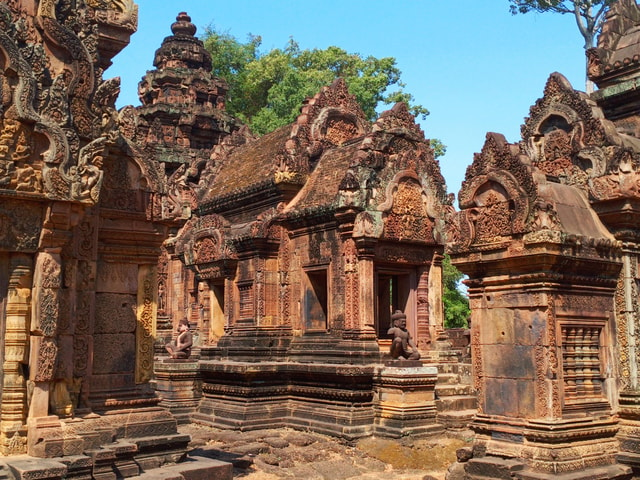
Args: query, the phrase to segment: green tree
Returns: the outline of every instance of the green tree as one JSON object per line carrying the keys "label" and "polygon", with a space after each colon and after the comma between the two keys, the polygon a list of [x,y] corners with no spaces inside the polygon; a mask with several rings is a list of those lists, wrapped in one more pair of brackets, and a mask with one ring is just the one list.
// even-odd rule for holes
{"label": "green tree", "polygon": [[443,300],[445,323],[445,328],[455,328],[468,327],[468,321],[470,314],[469,302],[467,296],[458,288],[463,275],[455,266],[451,264],[450,257],[445,255],[443,261]]}
{"label": "green tree", "polygon": [[[336,46],[331,46],[325,49],[301,49],[296,41],[291,38],[284,49],[274,49],[266,53],[260,53],[261,37],[250,35],[246,43],[242,43],[228,33],[222,33],[209,26],[203,37],[204,45],[212,55],[213,66],[212,73],[226,80],[229,84],[227,110],[248,124],[255,133],[263,134],[294,121],[305,98],[313,95],[337,78],[344,78],[352,94],[356,97],[367,117],[371,120],[377,118],[376,109],[381,104],[393,104],[400,100],[406,102],[414,115],[424,118],[430,113],[425,107],[414,103],[414,97],[402,89],[406,86],[401,80],[401,73],[393,57],[377,58],[372,56],[364,57],[358,54],[351,54]],[[437,155],[444,155],[445,146],[437,140],[431,142]]]}
{"label": "green tree", "polygon": [[[510,6],[510,10],[512,14],[527,13],[532,11],[541,13],[550,12],[573,15],[577,24],[579,30],[584,40],[584,47],[585,51],[596,46],[596,38],[602,27],[606,12],[610,5],[617,0],[509,0]],[[586,89],[587,93],[593,92],[593,83],[587,79],[586,82]]]}

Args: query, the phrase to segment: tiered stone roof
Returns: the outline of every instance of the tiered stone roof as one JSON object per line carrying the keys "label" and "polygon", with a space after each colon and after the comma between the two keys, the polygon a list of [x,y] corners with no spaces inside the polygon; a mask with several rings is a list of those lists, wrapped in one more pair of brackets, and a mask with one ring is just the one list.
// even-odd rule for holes
{"label": "tiered stone roof", "polygon": [[166,37],[161,46],[155,53],[154,65],[156,69],[146,73],[139,85],[139,96],[143,106],[138,109],[139,123],[138,134],[139,140],[156,149],[186,149],[182,154],[178,155],[173,150],[167,155],[159,154],[158,158],[162,161],[173,163],[189,163],[202,152],[202,161],[206,159],[209,150],[219,143],[221,139],[240,128],[239,122],[224,111],[224,101],[228,88],[227,82],[211,74],[212,60],[202,41],[195,37],[196,27],[185,12],[181,12],[171,27],[173,35]]}

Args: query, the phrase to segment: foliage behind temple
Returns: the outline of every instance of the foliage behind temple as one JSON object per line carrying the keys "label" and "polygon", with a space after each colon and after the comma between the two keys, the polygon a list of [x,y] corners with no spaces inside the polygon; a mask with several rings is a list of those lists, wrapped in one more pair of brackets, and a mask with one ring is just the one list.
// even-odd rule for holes
{"label": "foliage behind temple", "polygon": [[[344,78],[351,92],[357,99],[370,121],[377,117],[376,108],[381,104],[390,105],[402,100],[409,105],[411,113],[424,119],[430,112],[424,107],[414,103],[414,97],[402,89],[406,86],[401,79],[401,73],[393,57],[378,58],[349,53],[337,46],[330,46],[325,49],[302,49],[292,37],[283,49],[274,49],[266,53],[260,52],[261,37],[250,35],[246,43],[242,43],[228,33],[222,33],[209,26],[203,37],[205,46],[212,56],[213,62],[212,74],[223,78],[230,84],[226,110],[249,125],[253,132],[262,135],[294,121],[299,114],[302,102],[339,77]],[[431,142],[437,156],[444,154],[444,145],[437,140]]]}

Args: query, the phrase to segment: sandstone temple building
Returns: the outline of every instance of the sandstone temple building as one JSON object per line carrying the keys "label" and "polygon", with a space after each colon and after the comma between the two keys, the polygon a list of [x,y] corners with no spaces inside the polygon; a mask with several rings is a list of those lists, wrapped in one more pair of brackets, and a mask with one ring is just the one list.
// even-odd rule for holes
{"label": "sandstone temple building", "polygon": [[[188,14],[180,12],[139,85],[140,106],[115,110],[120,80],[104,78],[113,57],[126,46],[137,27],[137,7],[132,0],[10,0],[0,3],[0,396],[0,471],[9,478],[116,480],[153,472],[159,478],[231,478],[231,465],[188,454],[189,436],[179,433],[178,425],[189,421],[224,429],[301,428],[346,438],[424,436],[471,428],[474,449],[450,469],[455,478],[584,479],[640,479],[640,387],[638,380],[640,329],[640,92],[640,9],[634,0],[619,0],[610,9],[597,48],[588,51],[588,73],[599,89],[589,96],[574,89],[560,73],[552,73],[525,121],[517,144],[491,132],[468,169],[455,206],[428,141],[405,105],[399,103],[370,123],[341,79],[305,101],[295,122],[258,138],[224,109],[228,83],[211,75],[211,61]],[[442,260],[446,253],[466,276],[472,312],[469,349],[462,333],[443,329]],[[402,310],[421,359],[401,360],[390,358],[392,312]],[[193,342],[189,358],[170,359],[165,347],[188,320]]]}

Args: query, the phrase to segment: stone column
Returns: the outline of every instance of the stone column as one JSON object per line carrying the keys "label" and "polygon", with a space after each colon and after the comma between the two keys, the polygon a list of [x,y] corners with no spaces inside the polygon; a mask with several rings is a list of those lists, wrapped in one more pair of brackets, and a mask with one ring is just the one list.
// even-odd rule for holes
{"label": "stone column", "polygon": [[622,317],[620,323],[625,326],[623,333],[627,337],[620,343],[626,346],[626,352],[620,354],[626,358],[626,368],[623,377],[623,381],[625,385],[625,390],[637,391],[639,388],[638,378],[637,331],[636,309],[634,305],[634,299],[638,297],[637,281],[640,277],[638,270],[638,260],[639,252],[627,250],[623,253],[623,269],[621,278],[622,282],[621,289],[623,293],[624,307],[619,316]]}
{"label": "stone column", "polygon": [[621,461],[631,466],[635,472],[640,472],[640,386],[638,380],[638,360],[637,355],[638,329],[640,318],[640,307],[637,300],[640,293],[638,287],[640,275],[638,266],[640,254],[636,243],[626,243],[623,254],[623,268],[618,285],[616,325],[618,346],[617,355],[619,362],[620,378],[619,409],[621,421],[618,437],[621,449],[619,456]]}

